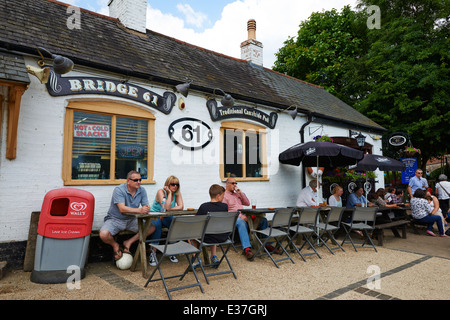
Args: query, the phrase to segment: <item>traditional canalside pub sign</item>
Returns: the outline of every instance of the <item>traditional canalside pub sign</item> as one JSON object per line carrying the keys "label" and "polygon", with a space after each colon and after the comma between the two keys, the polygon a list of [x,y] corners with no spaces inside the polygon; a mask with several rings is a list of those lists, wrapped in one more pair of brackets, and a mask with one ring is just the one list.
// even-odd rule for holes
{"label": "traditional canalside pub sign", "polygon": [[278,113],[272,112],[269,114],[265,113],[260,110],[243,106],[223,107],[218,107],[216,100],[210,98],[207,102],[208,109],[212,121],[220,121],[225,119],[234,118],[247,119],[255,121],[264,125],[271,129],[275,128],[278,117]]}
{"label": "traditional canalside pub sign", "polygon": [[49,80],[46,85],[48,91],[51,96],[61,96],[87,94],[99,94],[120,97],[139,102],[156,109],[165,114],[170,114],[177,99],[174,93],[166,91],[162,96],[157,94],[142,87],[125,83],[121,81],[94,77],[62,77],[51,69]]}

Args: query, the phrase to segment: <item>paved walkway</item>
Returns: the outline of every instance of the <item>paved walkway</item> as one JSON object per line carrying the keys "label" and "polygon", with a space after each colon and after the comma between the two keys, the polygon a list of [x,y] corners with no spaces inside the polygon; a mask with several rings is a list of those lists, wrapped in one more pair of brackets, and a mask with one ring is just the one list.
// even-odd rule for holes
{"label": "paved walkway", "polygon": [[[333,255],[323,248],[318,249],[323,259],[313,256],[306,257],[307,262],[303,262],[298,255],[294,255],[295,264],[284,260],[278,270],[267,257],[249,262],[239,253],[231,251],[229,257],[239,279],[234,279],[232,275],[225,275],[212,277],[208,286],[201,274],[199,276],[205,291],[203,295],[198,287],[172,293],[174,300],[211,300],[234,301],[243,300],[362,300],[446,300],[450,298],[446,277],[450,268],[450,238],[435,238],[424,235],[418,235],[408,232],[408,239],[397,239],[386,232],[385,247],[378,247],[378,254],[372,249],[362,249],[355,252],[349,244],[344,247],[346,252],[338,251]],[[139,272],[134,272],[118,270],[112,263],[95,263],[87,265],[86,276],[81,282],[79,288],[69,290],[66,284],[44,285],[30,282],[30,273],[17,270],[7,272],[5,277],[0,281],[0,300],[168,300],[161,282],[153,283],[144,289],[145,280]],[[184,269],[184,261],[180,259],[180,263],[174,264],[168,261],[164,264],[169,275]],[[169,281],[169,286],[178,285],[179,281],[175,279]],[[188,282],[194,280],[191,273],[184,281]]]}

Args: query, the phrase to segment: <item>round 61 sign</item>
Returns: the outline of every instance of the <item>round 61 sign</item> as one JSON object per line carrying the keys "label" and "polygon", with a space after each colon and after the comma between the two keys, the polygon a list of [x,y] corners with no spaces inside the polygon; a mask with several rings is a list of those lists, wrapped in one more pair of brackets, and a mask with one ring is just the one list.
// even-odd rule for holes
{"label": "round 61 sign", "polygon": [[205,147],[212,141],[213,137],[212,129],[209,126],[209,125],[202,121],[194,118],[181,118],[171,123],[169,127],[168,132],[169,136],[174,143],[184,149],[192,150],[196,150],[201,149]]}

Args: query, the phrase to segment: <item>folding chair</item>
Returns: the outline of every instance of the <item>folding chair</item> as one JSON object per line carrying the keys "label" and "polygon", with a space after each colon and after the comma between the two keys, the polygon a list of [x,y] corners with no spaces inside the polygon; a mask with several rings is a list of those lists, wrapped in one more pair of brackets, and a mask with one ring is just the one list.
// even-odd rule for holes
{"label": "folding chair", "polygon": [[[172,299],[170,293],[170,292],[192,287],[199,286],[202,292],[204,292],[191,261],[190,255],[194,255],[193,262],[200,255],[202,248],[201,244],[198,249],[185,241],[193,239],[200,239],[202,242],[210,216],[205,215],[200,215],[198,216],[178,216],[173,219],[164,245],[156,245],[150,244],[151,247],[155,248],[163,254],[157,265],[145,284],[145,288],[151,282],[162,280],[167,294],[170,300]],[[166,277],[165,278],[162,272],[161,265],[164,260],[164,258],[176,255],[185,255],[188,261],[189,266],[183,274]],[[193,273],[196,280],[195,284],[188,285],[169,289],[166,282],[167,279],[180,277],[180,282],[190,269]],[[159,271],[161,278],[157,279],[152,279],[157,270]]]}
{"label": "folding chair", "polygon": [[[292,263],[295,263],[289,254],[282,245],[282,242],[287,238],[290,243],[289,232],[285,230],[290,226],[292,216],[295,210],[291,208],[284,208],[276,210],[271,225],[267,228],[263,230],[251,230],[260,245],[260,246],[253,257],[259,256],[268,255],[277,268],[279,268],[277,262],[290,259]],[[276,248],[280,247],[287,256],[287,257],[275,260],[272,255],[267,249],[266,246],[270,239],[274,239],[277,243]],[[264,238],[264,242],[261,241],[261,238]],[[263,250],[266,252],[261,252]]]}
{"label": "folding chair", "polygon": [[[295,233],[291,238],[291,243],[293,248],[301,257],[306,262],[305,256],[316,254],[320,259],[321,257],[318,252],[317,252],[313,243],[311,240],[313,236],[316,236],[319,240],[323,242],[320,238],[316,231],[317,227],[317,221],[319,217],[320,209],[319,207],[303,207],[294,209],[298,214],[298,221],[296,225],[290,226],[289,230]],[[297,235],[302,235],[305,241],[299,248],[294,244],[294,240],[299,236]],[[310,247],[314,252],[303,254],[302,255],[301,251],[307,242]]]}
{"label": "folding chair", "polygon": [[[371,239],[369,231],[374,231],[375,227],[376,214],[378,209],[377,207],[355,207],[355,208],[352,214],[352,219],[351,223],[343,222],[342,223],[346,232],[345,237],[341,244],[341,247],[348,237],[356,252],[358,248],[365,248],[364,246],[368,239],[368,241],[377,253],[377,249]],[[352,230],[358,230],[363,232],[365,238],[363,243],[355,243],[357,244],[361,244],[361,246],[356,246],[350,234]]]}
{"label": "folding chair", "polygon": [[[340,249],[345,252],[345,251],[342,247],[337,241],[334,236],[336,232],[340,229],[340,225],[343,213],[346,208],[340,207],[331,207],[331,211],[327,215],[325,222],[319,222],[317,226],[319,229],[319,236],[323,241],[323,243],[332,254],[334,254],[333,250]],[[330,248],[326,243],[329,239],[337,245],[337,247]],[[326,236],[328,238],[323,238]]]}
{"label": "folding chair", "polygon": [[[204,267],[212,266],[212,264],[207,264],[203,266],[202,262],[200,260],[200,265],[206,281],[208,285],[209,283],[208,277],[225,274],[232,273],[235,279],[238,279],[233,269],[227,256],[229,250],[233,243],[235,228],[236,221],[240,212],[209,212],[208,214],[210,217],[207,228],[205,232],[206,235],[221,234],[228,234],[226,241],[220,242],[208,243],[204,240],[202,244],[203,247],[209,247],[214,245],[221,249],[222,255],[218,264],[214,267],[217,269],[219,268],[224,258],[228,264],[229,270],[225,271],[210,273],[205,273]],[[226,246],[226,249],[223,247]]]}

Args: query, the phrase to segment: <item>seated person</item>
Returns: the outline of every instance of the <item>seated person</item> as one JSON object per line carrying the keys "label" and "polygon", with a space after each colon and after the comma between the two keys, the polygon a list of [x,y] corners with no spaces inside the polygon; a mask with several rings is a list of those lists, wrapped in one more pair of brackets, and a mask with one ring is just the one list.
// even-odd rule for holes
{"label": "seated person", "polygon": [[383,207],[396,207],[398,208],[397,204],[388,204],[385,200],[384,201],[386,192],[385,191],[383,188],[379,188],[376,192],[375,195],[375,199],[374,203],[376,206]]}
{"label": "seated person", "polygon": [[329,206],[340,207],[342,207],[342,199],[341,197],[343,193],[343,188],[340,186],[338,185],[334,187],[332,191],[332,195],[329,198],[328,202]]}
{"label": "seated person", "polygon": [[374,203],[368,202],[368,201],[364,195],[363,196],[364,191],[362,186],[357,186],[354,192],[350,194],[347,200],[346,208],[362,207],[366,207],[366,203],[369,207],[375,206]]}
{"label": "seated person", "polygon": [[446,237],[446,234],[444,232],[444,226],[440,217],[436,215],[431,215],[432,208],[429,202],[425,198],[426,194],[425,190],[417,189],[414,193],[410,203],[411,205],[412,215],[413,219],[418,221],[427,223],[428,227],[426,232],[431,236],[437,236],[433,231],[433,226],[436,222],[441,237]]}
{"label": "seated person", "polygon": [[[127,182],[120,185],[114,189],[109,210],[104,219],[104,223],[100,230],[99,237],[103,242],[112,246],[115,260],[122,258],[122,252],[130,253],[129,248],[135,241],[139,239],[137,218],[126,216],[122,213],[131,213],[146,214],[150,212],[150,208],[146,190],[141,187],[141,176],[139,172],[131,171],[127,175]],[[124,230],[128,230],[137,233],[133,237],[123,242],[123,248],[115,241],[114,236]],[[152,224],[148,231],[147,236],[151,234],[156,230]]]}
{"label": "seated person", "polygon": [[[203,203],[198,210],[197,215],[206,215],[210,212],[228,212],[228,205],[222,202],[225,194],[225,187],[215,184],[210,187],[209,192],[210,198],[210,202]],[[229,235],[230,234],[205,234],[204,238],[204,242],[209,243],[220,243],[226,241]],[[216,245],[210,247],[211,249],[211,263],[213,267],[217,267],[219,263],[219,260],[216,254]],[[193,245],[198,247],[198,243],[194,241]]]}
{"label": "seated person", "polygon": [[387,192],[386,192],[384,196],[384,201],[385,199],[386,203],[390,203],[395,196],[396,190],[397,189],[393,187],[389,187]]}
{"label": "seated person", "polygon": [[437,197],[436,197],[429,192],[431,191],[426,191],[426,193],[425,197],[429,203],[432,209],[431,215],[436,215],[440,217],[444,226],[444,228],[447,224],[439,205],[439,201],[438,201]]}
{"label": "seated person", "polygon": [[317,194],[317,180],[312,180],[309,182],[309,186],[305,187],[299,194],[296,202],[296,206],[299,207],[305,207],[318,206],[318,203],[316,202]]}
{"label": "seated person", "polygon": [[[154,200],[151,206],[151,212],[161,212],[164,208],[165,211],[174,210],[183,210],[184,206],[183,199],[180,189],[180,182],[178,178],[174,176],[169,176],[166,180],[163,188],[158,190]],[[173,216],[166,217],[161,217],[157,220],[152,222],[152,226],[155,226],[155,231],[150,239],[160,239],[162,235],[162,227],[170,228],[171,223],[173,219]],[[156,266],[158,262],[156,256],[156,248],[150,252],[149,259],[149,266]],[[170,256],[170,261],[175,263],[179,260],[174,256]],[[166,202],[162,209],[163,198]],[[157,245],[158,241],[157,240],[152,243]]]}
{"label": "seated person", "polygon": [[[245,194],[237,187],[237,183],[235,177],[229,177],[226,181],[226,189],[223,201],[225,203],[228,205],[228,211],[231,212],[240,211],[244,206],[249,206],[250,202]],[[243,253],[248,260],[253,260],[254,254],[251,250],[251,245],[249,236],[248,232],[247,217],[245,214],[240,214],[237,220],[236,225],[239,235],[240,239],[243,249]],[[266,218],[262,218],[258,226],[258,229],[266,229],[268,226],[268,222]],[[268,244],[265,248],[270,252],[281,253],[281,251],[275,249],[272,245]]]}

